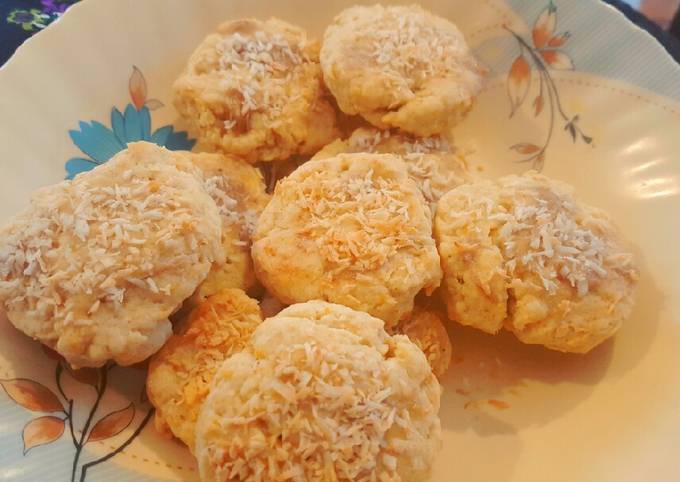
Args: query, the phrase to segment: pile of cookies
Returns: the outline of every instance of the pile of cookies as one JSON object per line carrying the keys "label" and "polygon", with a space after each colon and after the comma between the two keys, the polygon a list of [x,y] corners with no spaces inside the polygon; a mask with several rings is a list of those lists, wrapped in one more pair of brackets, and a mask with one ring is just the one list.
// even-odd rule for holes
{"label": "pile of cookies", "polygon": [[440,382],[449,366],[452,349],[445,325],[455,322],[492,333],[508,329],[522,342],[583,354],[613,335],[630,314],[637,273],[628,247],[604,212],[578,202],[569,186],[532,172],[491,181],[474,176],[452,142],[451,129],[465,118],[483,84],[484,70],[471,53],[461,32],[450,22],[416,6],[379,6],[347,8],[328,26],[321,45],[300,28],[279,20],[240,20],[223,23],[198,46],[174,85],[175,105],[198,141],[199,153],[173,152],[145,142],[133,143],[101,167],[35,193],[29,208],[0,230],[0,302],[14,326],[60,353],[72,366],[130,365],[150,358],[147,392],[156,410],[156,428],[183,441],[198,460],[203,481],[322,480],[327,481],[425,480],[440,446]]}

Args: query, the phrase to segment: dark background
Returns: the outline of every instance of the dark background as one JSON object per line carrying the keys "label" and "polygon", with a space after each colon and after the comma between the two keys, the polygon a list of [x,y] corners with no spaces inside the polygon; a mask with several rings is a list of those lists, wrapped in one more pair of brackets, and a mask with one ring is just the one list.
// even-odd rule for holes
{"label": "dark background", "polygon": [[[78,0],[0,0],[0,67],[7,60],[21,43],[47,26],[54,21]],[[650,32],[669,52],[680,63],[680,15],[673,15],[678,9],[679,0],[602,0],[621,10],[631,21]],[[651,20],[630,5],[633,5],[653,19]]]}

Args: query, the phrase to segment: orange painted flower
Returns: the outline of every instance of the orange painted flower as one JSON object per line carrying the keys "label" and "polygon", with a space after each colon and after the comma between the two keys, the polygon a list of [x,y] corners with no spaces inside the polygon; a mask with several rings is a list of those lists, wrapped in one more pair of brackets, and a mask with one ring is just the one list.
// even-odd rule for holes
{"label": "orange painted flower", "polygon": [[557,20],[557,10],[555,6],[551,1],[547,8],[541,13],[535,23],[532,31],[532,35],[534,46],[538,49],[545,47],[553,36],[555,31]]}
{"label": "orange painted flower", "polygon": [[541,50],[540,52],[541,56],[546,63],[552,68],[558,70],[573,70],[574,66],[573,62],[569,56],[563,52],[558,50]]}
{"label": "orange painted flower", "polygon": [[144,77],[140,70],[135,66],[133,66],[133,72],[129,80],[129,92],[133,103],[139,111],[145,104],[147,96],[147,85]]}
{"label": "orange painted flower", "polygon": [[529,91],[531,80],[531,68],[524,55],[519,55],[513,63],[508,74],[507,85],[508,93],[511,103],[511,117],[524,101]]}
{"label": "orange painted flower", "polygon": [[549,40],[547,45],[548,47],[552,47],[554,48],[563,46],[570,37],[572,35],[568,32],[564,32],[564,33],[556,35]]}

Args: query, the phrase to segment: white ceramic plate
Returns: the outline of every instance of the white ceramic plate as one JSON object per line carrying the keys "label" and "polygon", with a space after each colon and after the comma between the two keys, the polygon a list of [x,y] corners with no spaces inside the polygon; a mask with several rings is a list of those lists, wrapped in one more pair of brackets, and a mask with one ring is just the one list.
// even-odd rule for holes
{"label": "white ceramic plate", "polygon": [[[455,362],[446,379],[441,413],[445,440],[433,480],[470,482],[679,481],[677,454],[680,439],[680,303],[679,205],[680,183],[680,69],[650,36],[634,26],[615,10],[595,0],[433,0],[422,3],[459,24],[492,75],[471,116],[457,131],[457,144],[472,151],[472,160],[492,175],[544,165],[544,173],[574,184],[585,200],[609,210],[636,247],[642,272],[636,311],[617,337],[586,356],[569,356],[519,344],[510,336],[491,337],[454,327]],[[106,159],[127,141],[144,137],[175,148],[191,147],[170,104],[169,88],[192,49],[223,18],[280,16],[320,34],[331,17],[352,0],[320,2],[309,0],[229,2],[224,0],[88,0],[75,6],[58,22],[24,45],[0,72],[0,222],[25,205],[31,191]],[[72,373],[2,319],[0,343],[0,479],[32,481],[192,480],[197,477],[194,463],[184,447],[159,437],[148,420],[149,406],[143,395],[143,367]]]}

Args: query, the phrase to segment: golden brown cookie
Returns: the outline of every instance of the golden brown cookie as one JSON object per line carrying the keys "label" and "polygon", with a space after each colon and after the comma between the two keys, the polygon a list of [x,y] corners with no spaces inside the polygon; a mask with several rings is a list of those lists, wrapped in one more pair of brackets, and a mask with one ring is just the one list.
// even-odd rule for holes
{"label": "golden brown cookie", "polygon": [[336,115],[324,86],[318,58],[319,46],[317,42],[309,38],[304,30],[277,19],[263,21],[247,19],[226,22],[222,24],[199,45],[190,58],[184,71],[174,84],[175,105],[188,124],[191,132],[198,137],[202,147],[242,157],[250,162],[284,160],[295,154],[311,154],[336,136],[335,121]]}
{"label": "golden brown cookie", "polygon": [[326,84],[335,97],[341,110],[350,115],[358,114],[380,129],[395,128],[423,137],[446,133],[470,110],[474,99],[482,87],[482,70],[472,54],[462,34],[454,24],[417,6],[374,6],[352,6],[339,14],[325,32],[320,58]]}
{"label": "golden brown cookie", "polygon": [[67,182],[44,188],[34,194],[29,208],[11,220],[0,233],[0,302],[14,325],[28,335],[53,348],[74,366],[101,366],[110,359],[124,366],[142,361],[160,348],[172,332],[168,318],[205,278],[213,262],[222,262],[220,217],[217,207],[196,177],[180,171],[165,161],[172,155],[160,147],[156,158],[139,157],[133,148],[119,153],[106,163]]}
{"label": "golden brown cookie", "polygon": [[202,299],[226,288],[250,289],[256,282],[250,254],[251,238],[259,217],[270,198],[266,191],[264,180],[259,170],[237,158],[218,154],[177,152],[176,156],[185,156],[189,162],[198,167],[203,175],[205,189],[217,204],[222,220],[222,243],[225,259],[224,263],[214,263],[208,276],[197,291],[196,296]]}
{"label": "golden brown cookie", "polygon": [[423,197],[416,185],[409,177],[404,163],[394,156],[374,154],[341,154],[336,157],[307,162],[278,184],[271,201],[261,216],[253,238],[252,253],[258,278],[271,294],[286,304],[318,299],[344,304],[394,323],[410,313],[415,295],[423,289],[430,292],[439,285],[441,274],[439,260],[431,234],[431,216]]}
{"label": "golden brown cookie", "polygon": [[215,377],[211,391],[203,406],[196,429],[196,453],[202,480],[208,482],[232,480],[332,480],[347,482],[361,480],[426,480],[441,441],[439,416],[440,387],[421,351],[404,336],[390,336],[383,330],[383,321],[344,306],[315,301],[291,306],[272,318],[265,320],[256,330],[247,349],[225,361]]}
{"label": "golden brown cookie", "polygon": [[452,345],[441,315],[437,310],[417,306],[410,318],[399,323],[392,331],[396,333],[405,335],[423,351],[435,375],[440,380],[447,371],[450,365],[452,353]]}
{"label": "golden brown cookie", "polygon": [[397,155],[406,163],[409,175],[417,184],[434,213],[437,201],[449,190],[472,180],[465,158],[445,139],[438,136],[423,138],[418,138],[405,134],[389,131],[384,131],[374,128],[360,128],[355,130],[349,138],[345,140],[338,139],[324,147],[312,159],[321,159],[334,156],[340,153],[356,153],[360,152],[392,154]]}
{"label": "golden brown cookie", "polygon": [[156,427],[163,432],[170,432],[185,443],[193,453],[195,424],[201,407],[208,394],[212,378],[224,360],[243,349],[248,342],[252,333],[263,319],[257,301],[248,297],[243,291],[236,289],[226,289],[203,300],[180,325],[180,329],[150,361],[147,382],[147,393],[150,401],[156,409],[155,418]]}
{"label": "golden brown cookie", "polygon": [[559,351],[584,353],[615,334],[632,309],[637,274],[629,248],[606,214],[575,199],[571,187],[534,173],[521,176],[507,176],[496,182],[484,181],[458,187],[440,199],[434,230],[444,269],[444,294],[450,319],[493,333],[505,327],[525,343],[540,344]]}

